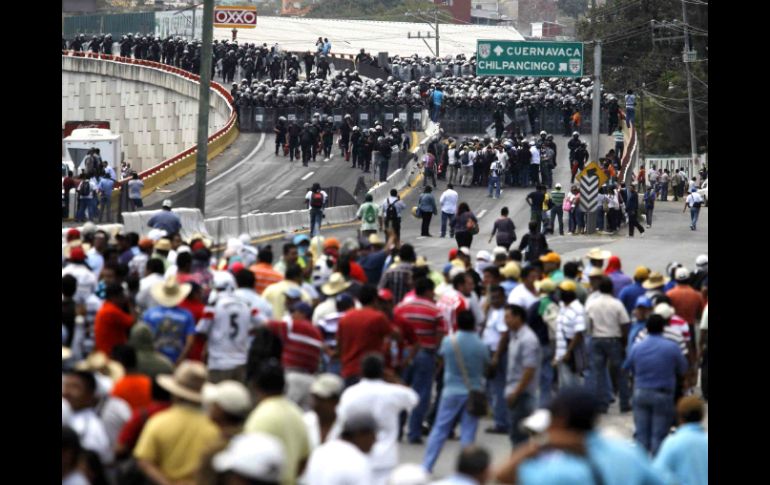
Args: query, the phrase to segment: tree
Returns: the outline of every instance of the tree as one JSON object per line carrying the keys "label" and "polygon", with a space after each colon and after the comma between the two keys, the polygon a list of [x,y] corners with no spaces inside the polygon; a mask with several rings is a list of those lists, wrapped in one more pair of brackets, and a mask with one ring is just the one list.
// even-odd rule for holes
{"label": "tree", "polygon": [[588,0],[558,0],[558,8],[565,13],[573,17],[577,20],[580,15],[586,12],[588,5]]}

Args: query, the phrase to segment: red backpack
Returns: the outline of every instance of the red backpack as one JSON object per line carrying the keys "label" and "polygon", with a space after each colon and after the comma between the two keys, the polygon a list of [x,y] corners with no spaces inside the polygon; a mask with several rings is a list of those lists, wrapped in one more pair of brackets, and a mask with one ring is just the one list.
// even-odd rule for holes
{"label": "red backpack", "polygon": [[324,200],[323,194],[320,191],[312,193],[310,201],[310,206],[313,208],[322,208],[323,206],[323,198]]}

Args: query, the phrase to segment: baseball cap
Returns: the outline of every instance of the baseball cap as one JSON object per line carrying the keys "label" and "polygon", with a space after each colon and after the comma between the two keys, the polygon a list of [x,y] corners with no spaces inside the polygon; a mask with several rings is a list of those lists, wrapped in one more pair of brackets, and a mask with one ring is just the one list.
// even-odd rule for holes
{"label": "baseball cap", "polygon": [[74,240],[80,239],[81,235],[80,231],[76,228],[72,228],[67,231],[67,233],[66,238],[67,242]]}
{"label": "baseball cap", "polygon": [[507,255],[508,251],[504,248],[506,247],[498,246],[492,250],[492,256],[494,257],[500,254]]}
{"label": "baseball cap", "polygon": [[381,288],[383,289],[379,289],[377,294],[379,298],[385,301],[393,301],[393,295],[392,291],[386,288]]}
{"label": "baseball cap", "polygon": [[457,257],[458,249],[456,248],[451,248],[448,254],[448,258],[450,261],[456,258]]}
{"label": "baseball cap", "polygon": [[554,281],[548,278],[535,282],[536,290],[540,293],[544,293],[546,294],[551,293],[556,290],[556,285]]}
{"label": "baseball cap", "polygon": [[228,413],[236,416],[245,417],[253,408],[250,395],[248,390],[242,383],[232,380],[226,380],[215,384],[208,383],[204,385],[202,394],[203,398],[203,404],[208,405],[216,404],[223,410]]}
{"label": "baseball cap", "polygon": [[302,294],[300,289],[296,287],[289,287],[284,291],[284,295],[289,298],[296,299],[297,299],[301,298]]}
{"label": "baseball cap", "polygon": [[556,183],[555,185],[555,189],[562,189],[562,185],[560,183]]}
{"label": "baseball cap", "polygon": [[489,262],[491,259],[491,255],[488,251],[484,250],[480,250],[477,254],[476,256],[476,260],[479,261]]}
{"label": "baseball cap", "polygon": [[469,248],[467,247],[460,247],[458,250],[458,256],[460,252],[461,253],[469,257],[471,256],[471,253]]}
{"label": "baseball cap", "polygon": [[308,303],[300,301],[301,302],[294,303],[291,307],[291,312],[300,312],[306,316],[309,320],[312,317],[313,311],[312,307]]}
{"label": "baseball cap", "polygon": [[316,377],[310,388],[310,394],[326,399],[341,395],[344,387],[344,381],[337,375],[329,373],[324,373]]}
{"label": "baseball cap", "polygon": [[140,239],[138,245],[140,249],[145,250],[152,249],[154,245],[155,244],[153,240],[147,237]]}
{"label": "baseball cap", "polygon": [[650,299],[643,295],[640,295],[636,300],[635,304],[635,308],[641,307],[649,309],[653,308],[652,307],[652,303]]}
{"label": "baseball cap", "polygon": [[559,263],[562,261],[561,260],[560,256],[556,253],[552,251],[543,256],[539,258],[541,262],[546,263]]}
{"label": "baseball cap", "polygon": [[449,272],[449,278],[451,282],[456,276],[465,272],[465,269],[457,266],[453,266],[453,267]]}
{"label": "baseball cap", "polygon": [[233,437],[226,449],[213,457],[212,464],[215,471],[220,472],[233,472],[250,479],[276,483],[280,480],[285,464],[285,454],[284,447],[278,439],[266,433],[257,432],[237,435]]}
{"label": "baseball cap", "polygon": [[310,239],[307,235],[303,234],[298,234],[300,235],[297,235],[293,238],[292,243],[298,246],[306,241],[309,245],[310,243]]}
{"label": "baseball cap", "polygon": [[82,247],[83,246],[77,246],[71,249],[69,258],[71,261],[75,261],[80,262],[85,261],[86,257],[85,253]]}
{"label": "baseball cap", "polygon": [[167,199],[162,202],[162,207],[172,208],[173,203],[171,199]]}
{"label": "baseball cap", "polygon": [[509,261],[499,272],[506,278],[510,278],[519,279],[521,271],[519,264],[513,261]]}
{"label": "baseball cap", "polygon": [[649,268],[642,266],[638,266],[635,270],[633,278],[636,280],[645,280],[649,277],[650,273],[650,272]]}
{"label": "baseball cap", "polygon": [[323,246],[324,249],[335,248],[339,249],[340,247],[340,243],[338,239],[333,237],[329,237],[324,241]]}
{"label": "baseball cap", "polygon": [[567,291],[574,292],[576,291],[577,287],[574,281],[568,280],[564,280],[559,284],[559,288],[563,291]]}
{"label": "baseball cap", "polygon": [[666,303],[660,303],[654,307],[653,313],[661,316],[665,319],[669,319],[673,316],[675,312],[674,308],[670,305]]}
{"label": "baseball cap", "polygon": [[676,269],[675,274],[675,280],[678,282],[686,281],[689,277],[689,272],[685,267],[681,267]]}
{"label": "baseball cap", "polygon": [[702,254],[697,257],[695,262],[697,266],[703,266],[708,264],[708,256],[704,254]]}

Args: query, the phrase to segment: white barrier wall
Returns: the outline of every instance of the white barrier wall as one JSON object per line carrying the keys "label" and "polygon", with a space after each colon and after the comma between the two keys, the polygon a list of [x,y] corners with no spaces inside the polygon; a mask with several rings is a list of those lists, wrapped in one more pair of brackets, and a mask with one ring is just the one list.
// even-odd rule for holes
{"label": "white barrier wall", "polygon": [[[157,69],[103,60],[66,56],[62,56],[62,122],[73,120],[102,120],[110,122],[112,131],[121,135],[125,159],[138,171],[146,170],[196,144],[199,84],[183,77]],[[230,108],[223,96],[212,92],[210,103],[209,132],[213,133],[225,126],[230,115]]]}

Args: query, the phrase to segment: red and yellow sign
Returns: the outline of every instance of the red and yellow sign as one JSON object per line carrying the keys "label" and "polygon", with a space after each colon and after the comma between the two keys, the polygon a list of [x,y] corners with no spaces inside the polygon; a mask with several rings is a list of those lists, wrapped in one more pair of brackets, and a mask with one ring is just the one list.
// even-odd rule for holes
{"label": "red and yellow sign", "polygon": [[257,11],[256,6],[216,6],[214,12],[214,22],[213,26],[216,28],[255,28],[257,23]]}

